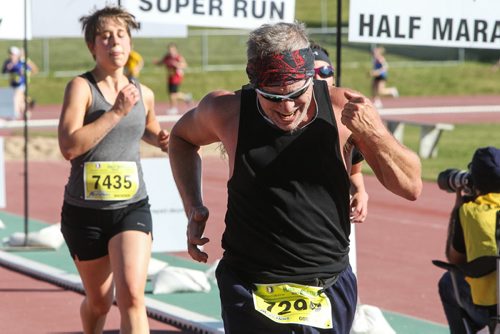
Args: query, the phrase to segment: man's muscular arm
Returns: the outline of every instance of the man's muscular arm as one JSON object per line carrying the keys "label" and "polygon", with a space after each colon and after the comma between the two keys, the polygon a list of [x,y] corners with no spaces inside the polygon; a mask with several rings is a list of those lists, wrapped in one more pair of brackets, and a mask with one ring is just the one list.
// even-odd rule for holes
{"label": "man's muscular arm", "polygon": [[390,191],[409,200],[416,200],[422,191],[421,166],[420,160],[416,154],[396,140],[384,125],[378,113],[368,99],[361,95],[344,92],[347,102],[343,108],[341,121],[352,133],[353,139],[380,182]]}

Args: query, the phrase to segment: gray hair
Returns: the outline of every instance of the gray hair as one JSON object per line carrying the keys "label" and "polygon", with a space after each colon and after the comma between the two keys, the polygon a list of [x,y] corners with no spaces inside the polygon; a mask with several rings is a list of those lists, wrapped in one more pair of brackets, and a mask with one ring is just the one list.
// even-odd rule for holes
{"label": "gray hair", "polygon": [[296,21],[293,23],[286,23],[282,22],[274,24],[265,24],[249,33],[249,38],[247,42],[247,59],[249,63],[256,59],[266,56],[280,53],[293,51],[309,47],[309,40],[303,23]]}

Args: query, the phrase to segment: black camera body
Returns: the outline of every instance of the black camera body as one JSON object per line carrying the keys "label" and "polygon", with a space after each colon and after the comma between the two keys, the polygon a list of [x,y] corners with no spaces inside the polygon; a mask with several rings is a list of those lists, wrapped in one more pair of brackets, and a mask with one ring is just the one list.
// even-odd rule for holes
{"label": "black camera body", "polygon": [[440,189],[449,192],[455,192],[459,188],[463,188],[465,194],[473,194],[473,184],[471,174],[467,171],[451,168],[443,171],[438,175],[437,182]]}

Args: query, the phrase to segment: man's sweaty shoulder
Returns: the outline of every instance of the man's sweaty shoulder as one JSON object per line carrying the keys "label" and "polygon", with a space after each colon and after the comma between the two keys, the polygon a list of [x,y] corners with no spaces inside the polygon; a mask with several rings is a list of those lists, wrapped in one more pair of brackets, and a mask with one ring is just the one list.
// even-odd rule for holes
{"label": "man's sweaty shoulder", "polygon": [[203,97],[199,104],[197,108],[201,108],[200,110],[204,112],[208,112],[220,110],[222,109],[226,112],[230,112],[239,111],[241,91],[236,91],[218,90],[209,93]]}
{"label": "man's sweaty shoulder", "polygon": [[216,91],[207,95],[200,103],[200,112],[207,112],[213,122],[214,129],[217,133],[217,137],[222,144],[229,157],[231,162],[236,148],[240,115],[241,95],[241,91]]}
{"label": "man's sweaty shoulder", "polygon": [[194,112],[204,119],[208,118],[209,121],[216,123],[217,127],[224,127],[230,123],[238,122],[239,118],[241,91],[232,92],[234,91],[217,90],[219,91],[214,91],[206,95],[200,102]]}
{"label": "man's sweaty shoulder", "polygon": [[236,145],[239,121],[240,101],[241,91],[234,92],[230,91],[218,90],[210,93],[203,97],[197,106],[189,111],[177,122],[172,131],[186,141],[198,146],[202,146],[221,141],[230,157],[234,152]]}

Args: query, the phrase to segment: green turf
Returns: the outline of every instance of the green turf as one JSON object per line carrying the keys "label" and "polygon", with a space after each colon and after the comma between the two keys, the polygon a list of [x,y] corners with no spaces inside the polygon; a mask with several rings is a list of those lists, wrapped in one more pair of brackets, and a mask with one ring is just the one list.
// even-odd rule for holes
{"label": "green turf", "polygon": [[[146,296],[163,302],[179,306],[211,317],[218,318],[220,314],[220,306],[218,302],[218,291],[216,286],[212,284],[212,290],[208,293],[181,293],[159,294],[153,295],[152,291],[153,287],[151,282],[148,282],[146,289]],[[77,270],[69,254],[66,244],[64,244],[57,250],[25,250],[21,247],[16,250],[9,251],[9,253],[17,255],[27,259],[48,265],[72,274],[78,274]],[[6,228],[0,231],[0,239],[10,236],[14,232],[24,232],[24,218],[4,212],[0,212],[0,217],[6,226]],[[167,262],[170,266],[177,266],[204,271],[208,269],[207,265],[171,255],[165,254],[154,253],[153,257],[159,260]],[[48,225],[44,223],[34,220],[29,220],[29,232],[37,231]]]}
{"label": "green turf", "polygon": [[403,334],[448,334],[449,332],[448,326],[443,325],[404,315],[399,313],[384,311],[384,316],[396,333]]}
{"label": "green turf", "polygon": [[[152,294],[152,285],[149,281],[146,288],[146,296],[155,300],[176,306],[208,316],[221,321],[220,314],[220,306],[218,290],[216,285],[212,284],[212,290],[208,293],[188,293]],[[57,250],[35,250],[29,251],[20,249],[8,252],[11,254],[56,268],[72,274],[77,274],[76,269],[69,255],[66,245],[64,243],[63,246]],[[447,327],[442,325],[392,312],[383,311],[384,315],[389,323],[397,333],[412,334],[443,334],[447,333]],[[15,232],[20,232],[24,231],[24,221],[23,217],[0,211],[0,218],[7,228],[0,230],[0,241]],[[167,262],[170,266],[177,266],[204,271],[208,269],[208,265],[198,263],[190,260],[167,254],[155,254],[152,255],[159,260]],[[37,231],[48,225],[38,220],[29,220],[29,231]]]}

